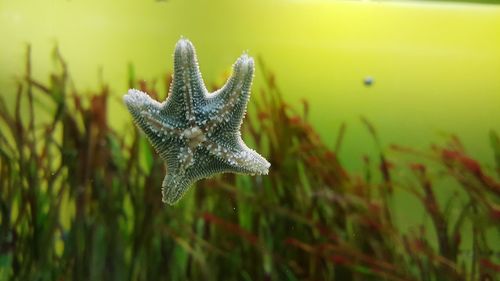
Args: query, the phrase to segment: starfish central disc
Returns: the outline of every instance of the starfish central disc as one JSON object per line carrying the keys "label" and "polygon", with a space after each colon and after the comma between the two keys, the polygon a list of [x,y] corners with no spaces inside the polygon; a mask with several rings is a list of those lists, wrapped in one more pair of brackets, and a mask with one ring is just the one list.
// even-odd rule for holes
{"label": "starfish central disc", "polygon": [[145,134],[166,165],[167,173],[162,185],[162,199],[164,203],[175,204],[193,183],[200,179],[227,172],[256,175],[267,174],[270,166],[269,162],[256,152],[245,145],[241,138],[240,129],[249,98],[254,69],[254,63],[252,58],[244,54],[233,64],[233,73],[224,86],[212,94],[208,92],[201,77],[194,47],[188,39],[180,39],[174,53],[174,74],[167,99],[161,103],[152,99],[148,94],[131,88],[124,97],[124,101],[135,123]]}
{"label": "starfish central disc", "polygon": [[206,138],[202,131],[199,127],[195,126],[194,127],[185,129],[182,133],[182,136],[186,138],[189,146],[192,149],[202,144],[202,142],[206,140]]}

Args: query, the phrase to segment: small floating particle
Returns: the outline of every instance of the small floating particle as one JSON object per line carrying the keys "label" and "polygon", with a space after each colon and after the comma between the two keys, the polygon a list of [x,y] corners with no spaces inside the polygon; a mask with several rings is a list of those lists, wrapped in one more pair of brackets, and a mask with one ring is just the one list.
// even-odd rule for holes
{"label": "small floating particle", "polygon": [[372,85],[373,85],[374,81],[374,78],[370,76],[366,76],[363,81],[364,85],[368,87]]}

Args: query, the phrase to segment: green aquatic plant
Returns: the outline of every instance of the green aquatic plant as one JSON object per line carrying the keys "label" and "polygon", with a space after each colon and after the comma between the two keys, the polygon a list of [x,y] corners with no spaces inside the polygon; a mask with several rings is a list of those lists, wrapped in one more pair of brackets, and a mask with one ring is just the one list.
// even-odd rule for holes
{"label": "green aquatic plant", "polygon": [[494,152],[494,157],[497,173],[500,177],[500,139],[498,135],[494,130],[490,131],[490,140],[491,146]]}
{"label": "green aquatic plant", "polygon": [[212,176],[217,173],[230,172],[257,175],[267,174],[270,166],[269,162],[253,150],[247,147],[241,138],[240,129],[250,95],[254,69],[254,61],[247,54],[242,55],[233,66],[233,75],[221,89],[212,93],[208,93],[201,76],[194,47],[188,39],[180,39],[176,46],[174,57],[174,72],[168,97],[162,104],[154,100],[146,93],[132,89],[124,96],[124,100],[136,123],[141,129],[166,163],[167,173],[162,185],[162,197],[164,203],[175,204],[196,180]]}
{"label": "green aquatic plant", "polygon": [[[447,143],[420,150],[395,145],[385,147],[374,126],[366,118],[362,121],[377,143],[378,159],[365,158],[366,172],[361,175],[346,171],[338,160],[335,152],[341,151],[347,124],[342,126],[333,151],[326,145],[308,121],[309,105],[305,102],[300,110],[287,104],[274,76],[261,60],[257,61],[263,86],[252,100],[252,109],[242,127],[242,138],[268,157],[274,167],[266,177],[224,174],[197,183],[175,207],[165,209],[158,197],[158,188],[163,182],[162,160],[151,148],[146,137],[131,125],[128,130],[115,131],[108,123],[109,109],[119,105],[104,83],[98,90],[83,95],[73,87],[67,65],[57,50],[53,53],[58,67],[45,84],[31,74],[31,61],[28,55],[25,75],[20,79],[13,106],[3,101],[4,92],[0,99],[0,280],[339,280],[343,281],[380,280],[428,281],[433,280],[494,280],[500,272],[499,246],[500,198],[499,177],[470,156],[457,138],[452,136]],[[393,206],[401,192],[411,196],[430,223],[413,221],[410,228],[402,228],[397,221],[397,209]],[[148,93],[155,99],[166,95],[135,75],[132,67],[129,72],[129,86]],[[438,196],[443,187],[452,190],[445,196]],[[170,74],[163,79],[166,86],[171,84]]]}

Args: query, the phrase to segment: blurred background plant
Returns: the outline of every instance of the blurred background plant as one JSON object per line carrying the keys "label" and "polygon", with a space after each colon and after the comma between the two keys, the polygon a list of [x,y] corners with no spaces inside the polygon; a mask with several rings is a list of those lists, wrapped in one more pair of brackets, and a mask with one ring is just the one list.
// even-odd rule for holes
{"label": "blurred background plant", "polygon": [[[127,131],[118,131],[108,125],[110,107],[116,104],[103,80],[99,89],[83,93],[74,88],[65,62],[57,48],[53,52],[56,68],[47,85],[32,75],[31,55],[27,48],[26,75],[19,80],[15,98],[15,107],[9,108],[0,94],[0,117],[2,129],[0,136],[0,280],[369,280],[497,280],[500,273],[500,257],[498,251],[500,227],[500,143],[497,133],[490,132],[492,152],[496,160],[496,167],[486,167],[470,157],[457,137],[448,135],[446,142],[424,150],[394,145],[384,147],[373,125],[366,118],[361,118],[379,152],[378,158],[365,157],[364,174],[358,175],[345,170],[336,157],[342,146],[347,124],[340,126],[333,150],[327,147],[308,121],[309,104],[304,100],[300,109],[287,105],[273,75],[260,58],[258,65],[265,86],[254,90],[249,113],[243,125],[243,138],[271,161],[272,167],[268,176],[255,177],[227,174],[199,181],[176,207],[163,206],[160,189],[164,174],[163,164],[146,140],[131,123]],[[406,229],[397,222],[394,205],[397,193],[406,193],[417,199],[429,223],[416,222]],[[164,99],[167,95],[158,91],[158,84],[170,85],[170,74],[161,81],[146,82],[137,78],[134,69],[129,66],[129,85],[147,92],[155,98]],[[444,197],[436,196],[436,182],[450,186],[452,191]]]}

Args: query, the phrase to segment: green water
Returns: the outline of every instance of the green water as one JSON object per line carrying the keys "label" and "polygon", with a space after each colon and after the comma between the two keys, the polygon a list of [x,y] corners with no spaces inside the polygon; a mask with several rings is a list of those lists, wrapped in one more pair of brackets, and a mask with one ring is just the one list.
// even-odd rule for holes
{"label": "green water", "polygon": [[[141,0],[56,0],[44,1],[22,0],[0,0],[0,94],[10,103],[14,102],[15,84],[24,72],[26,42],[32,45],[33,76],[45,82],[54,65],[50,53],[57,43],[68,64],[75,88],[83,92],[98,88],[101,79],[110,84],[113,97],[109,103],[112,125],[121,130],[131,130],[131,120],[120,98],[127,90],[127,66],[132,62],[136,73],[146,80],[161,79],[172,67],[172,54],[176,41],[182,36],[189,38],[196,46],[202,73],[207,84],[223,82],[236,58],[246,50],[252,56],[261,56],[270,70],[276,74],[278,84],[288,102],[298,107],[303,98],[310,103],[310,121],[331,148],[343,121],[347,124],[346,136],[339,156],[342,163],[350,172],[359,173],[363,170],[362,156],[366,154],[376,157],[377,149],[359,117],[364,116],[374,124],[385,148],[392,143],[425,149],[430,143],[443,141],[443,134],[454,133],[462,139],[471,155],[487,165],[493,166],[493,155],[488,142],[489,130],[500,131],[500,5],[430,2],[266,0],[169,0],[160,2]],[[397,188],[393,205],[398,222],[405,228],[414,227],[420,223],[431,225],[428,215],[413,194]],[[435,179],[438,200],[444,203],[457,188],[455,181]],[[68,228],[75,211],[65,205],[63,219]],[[470,225],[466,225],[463,246],[466,250],[471,248]],[[253,92],[257,94],[264,81],[258,67]],[[495,241],[500,241],[499,231],[486,233]],[[374,84],[366,87],[362,80],[373,77]],[[498,250],[500,243],[493,243],[491,249]]]}
{"label": "green water", "polygon": [[[0,4],[0,32],[2,39],[0,58],[0,94],[8,96],[13,90],[15,78],[23,74],[24,46],[28,41],[33,46],[34,77],[45,78],[53,65],[49,54],[56,41],[69,64],[69,69],[77,89],[94,89],[98,84],[98,70],[102,68],[104,81],[109,81],[115,98],[111,104],[117,118],[111,118],[119,128],[129,125],[119,97],[126,91],[127,65],[131,61],[136,67],[136,72],[147,80],[157,78],[171,69],[173,45],[181,35],[190,38],[197,48],[202,72],[206,81],[223,82],[223,76],[237,57],[246,49],[252,56],[261,55],[274,72],[287,100],[296,105],[303,97],[311,103],[311,121],[331,146],[341,122],[347,121],[347,134],[340,155],[343,164],[353,170],[361,170],[361,155],[375,151],[372,142],[359,121],[359,116],[364,115],[376,125],[384,144],[395,143],[424,147],[432,141],[439,141],[441,132],[456,133],[462,138],[472,154],[487,163],[493,162],[488,144],[488,130],[500,130],[500,24],[500,6],[471,4],[392,2],[281,1],[233,1],[171,0],[163,2],[145,1],[79,1],[55,0],[51,1],[3,0]],[[375,83],[370,87],[363,86],[363,79],[368,76],[373,77]],[[258,90],[263,78],[257,74],[254,92]]]}

